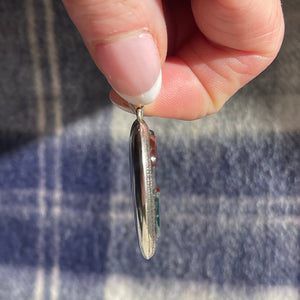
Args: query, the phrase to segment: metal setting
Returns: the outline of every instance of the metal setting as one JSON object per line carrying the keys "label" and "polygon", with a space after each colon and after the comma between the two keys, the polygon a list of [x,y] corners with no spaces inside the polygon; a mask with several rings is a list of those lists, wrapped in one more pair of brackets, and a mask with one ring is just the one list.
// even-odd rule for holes
{"label": "metal setting", "polygon": [[157,240],[160,234],[159,203],[159,190],[156,186],[155,179],[156,154],[155,137],[154,132],[149,129],[143,118],[143,107],[134,108],[137,116],[137,118],[131,127],[130,140],[130,157],[131,177],[136,226],[140,249],[143,255],[146,259],[150,259],[154,254],[156,248]]}

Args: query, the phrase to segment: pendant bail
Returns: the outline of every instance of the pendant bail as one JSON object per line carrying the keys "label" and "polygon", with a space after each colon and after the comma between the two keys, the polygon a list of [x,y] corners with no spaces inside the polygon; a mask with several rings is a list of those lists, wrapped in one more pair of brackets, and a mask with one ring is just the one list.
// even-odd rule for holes
{"label": "pendant bail", "polygon": [[128,103],[129,106],[132,112],[132,113],[136,114],[136,115],[138,122],[142,122],[143,116],[143,112],[144,106],[136,106],[130,103]]}
{"label": "pendant bail", "polygon": [[136,114],[138,122],[142,122],[143,116],[143,111],[144,107],[142,105],[140,108],[139,106],[136,110]]}

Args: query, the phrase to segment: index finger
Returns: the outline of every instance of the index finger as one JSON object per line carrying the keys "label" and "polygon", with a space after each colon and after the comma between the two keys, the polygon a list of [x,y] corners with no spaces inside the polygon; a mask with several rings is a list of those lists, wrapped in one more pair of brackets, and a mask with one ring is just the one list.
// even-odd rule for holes
{"label": "index finger", "polygon": [[[199,28],[188,41],[181,45],[174,54],[175,56],[167,58],[162,70],[162,89],[157,99],[144,109],[145,114],[163,117],[190,120],[199,118],[218,111],[223,105],[235,92],[265,69],[276,57],[283,39],[284,25],[280,1],[267,0],[263,2],[256,0],[239,1],[235,0],[193,0],[193,13]],[[111,96],[113,101],[118,102],[118,97],[113,92]],[[262,4],[265,8],[262,13]],[[204,18],[206,14],[210,17]],[[248,3],[248,8],[244,3]]]}

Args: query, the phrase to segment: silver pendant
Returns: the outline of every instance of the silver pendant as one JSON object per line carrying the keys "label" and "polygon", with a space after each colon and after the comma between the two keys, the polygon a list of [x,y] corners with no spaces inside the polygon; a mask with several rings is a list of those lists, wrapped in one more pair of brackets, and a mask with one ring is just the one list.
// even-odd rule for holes
{"label": "silver pendant", "polygon": [[155,137],[154,132],[149,129],[143,118],[143,107],[136,108],[131,105],[131,109],[135,111],[137,118],[132,126],[130,136],[130,157],[131,179],[135,216],[137,233],[140,249],[145,259],[149,259],[154,255],[156,247],[157,241],[160,235],[159,199],[159,190],[156,186],[155,179],[156,154]]}

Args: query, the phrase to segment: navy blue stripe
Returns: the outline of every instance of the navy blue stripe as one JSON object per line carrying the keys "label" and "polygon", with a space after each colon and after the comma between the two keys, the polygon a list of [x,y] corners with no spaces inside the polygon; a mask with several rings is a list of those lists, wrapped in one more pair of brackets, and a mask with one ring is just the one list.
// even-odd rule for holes
{"label": "navy blue stripe", "polygon": [[0,141],[0,189],[14,189],[37,188],[39,180],[39,171],[37,155],[38,147],[37,141],[33,141],[34,136],[21,133],[16,134],[11,132],[4,135]]}
{"label": "navy blue stripe", "polygon": [[38,237],[37,232],[38,232],[37,223],[38,216],[34,214],[22,213],[17,216],[12,216],[1,213],[0,220],[0,263],[3,264],[26,265],[36,265],[38,259],[36,246]]}
{"label": "navy blue stripe", "polygon": [[178,141],[174,141],[171,146],[158,139],[158,151],[159,159],[157,167],[158,181],[162,188],[166,188],[168,193],[174,195],[184,195],[195,194],[209,196],[215,196],[224,195],[228,197],[235,197],[240,195],[251,196],[258,196],[271,195],[271,197],[300,195],[300,133],[282,134],[272,134],[261,135],[258,139],[253,139],[249,134],[239,138],[223,139],[215,135],[208,138],[199,137],[199,142],[188,147]]}
{"label": "navy blue stripe", "polygon": [[172,216],[162,216],[162,234],[157,253],[150,262],[145,261],[136,251],[137,245],[136,235],[132,223],[122,222],[116,224],[116,228],[119,228],[115,245],[110,253],[110,268],[114,273],[118,273],[139,278],[159,277],[164,278],[174,278],[182,280],[204,281],[221,285],[230,284],[238,286],[245,285],[249,287],[260,285],[292,285],[297,286],[299,269],[298,256],[298,227],[294,224],[275,224],[256,226],[246,220],[239,226],[231,226],[215,219],[194,219],[187,216],[183,221],[180,214]]}

